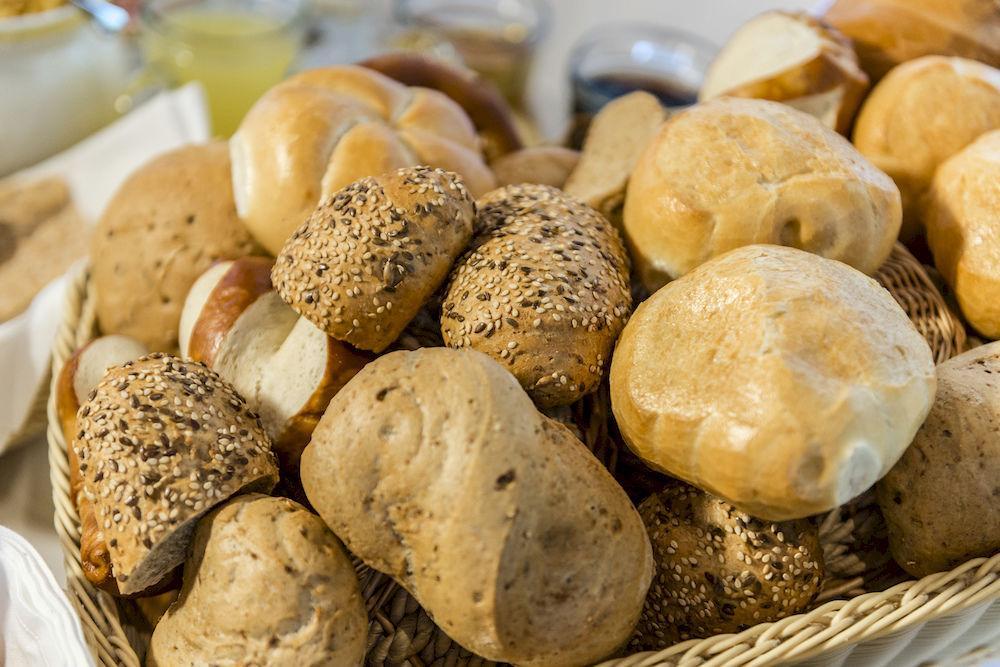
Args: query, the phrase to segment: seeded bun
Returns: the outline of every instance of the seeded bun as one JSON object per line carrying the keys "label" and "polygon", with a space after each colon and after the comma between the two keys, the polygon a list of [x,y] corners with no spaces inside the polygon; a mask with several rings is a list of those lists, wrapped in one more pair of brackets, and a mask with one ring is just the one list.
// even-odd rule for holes
{"label": "seeded bun", "polygon": [[425,167],[412,167],[375,178],[364,178],[326,199],[285,244],[272,271],[272,282],[284,301],[328,335],[362,349],[380,352],[394,341],[447,276],[448,271],[471,237],[475,206],[459,175]]}
{"label": "seeded bun", "polygon": [[135,338],[154,351],[170,351],[176,347],[178,323],[185,296],[196,279],[215,262],[260,252],[237,217],[232,191],[228,150],[224,141],[210,144],[184,147],[159,156],[138,169],[124,182],[108,205],[93,234],[90,253],[100,329],[106,334],[124,334]]}
{"label": "seeded bun", "polygon": [[652,572],[650,548],[640,518],[622,488],[568,428],[539,413],[515,379],[493,360],[477,351],[436,348],[392,352],[371,362],[333,398],[302,457],[303,485],[315,509],[352,552],[370,566],[397,579],[453,640],[484,658],[524,665],[579,665],[596,663],[626,641],[638,618]]}
{"label": "seeded bun", "polygon": [[538,146],[522,149],[505,155],[491,163],[499,187],[528,183],[547,185],[561,189],[577,164],[581,154],[577,151],[559,146]]}
{"label": "seeded bun", "polygon": [[453,270],[442,306],[442,334],[448,347],[471,347],[491,356],[513,374],[539,406],[567,405],[597,388],[615,342],[631,310],[628,259],[618,233],[601,214],[552,187],[528,184],[497,189],[478,201],[477,234],[470,249]]}
{"label": "seeded bun", "polygon": [[1000,341],[971,350],[938,365],[938,392],[931,412],[902,458],[877,485],[878,502],[887,526],[891,553],[898,564],[916,578],[953,568],[972,558],[991,557],[1000,550],[1000,512],[996,509],[1000,490],[1000,407]]}
{"label": "seeded bun", "polygon": [[112,566],[119,590],[126,595],[143,591],[158,583],[183,560],[198,518],[234,493],[253,490],[270,491],[277,481],[277,468],[266,433],[243,399],[214,373],[201,365],[157,353],[109,370],[80,410],[78,420],[79,431],[74,443],[84,481],[83,491],[94,506],[96,518],[107,535]]}
{"label": "seeded bun", "polygon": [[724,254],[659,290],[637,308],[618,341],[610,372],[611,401],[617,424],[629,447],[651,466],[729,501],[743,511],[763,519],[782,520],[804,517],[836,508],[866,490],[896,462],[926,416],[935,393],[934,363],[926,342],[891,295],[874,280],[841,263],[783,246],[749,246]]}
{"label": "seeded bun", "polygon": [[198,525],[190,560],[185,564],[183,586],[179,597],[154,629],[146,667],[186,667],[190,665],[266,665],[276,667],[358,666],[364,661],[368,621],[354,568],[342,545],[319,518],[292,500],[249,494],[234,499],[205,517]]}
{"label": "seeded bun", "polygon": [[645,499],[638,508],[652,544],[655,564],[654,578],[635,634],[644,650],[659,649],[685,640],[741,631],[756,624],[774,621],[806,610],[821,589],[824,572],[822,553],[817,527],[807,519],[775,523],[759,520],[741,512],[727,502],[678,482]]}

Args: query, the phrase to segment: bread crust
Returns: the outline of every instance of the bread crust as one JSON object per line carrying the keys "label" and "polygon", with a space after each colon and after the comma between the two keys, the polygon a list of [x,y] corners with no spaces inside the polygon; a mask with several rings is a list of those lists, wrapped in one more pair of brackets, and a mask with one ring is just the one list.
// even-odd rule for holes
{"label": "bread crust", "polygon": [[496,178],[498,187],[528,183],[547,185],[562,189],[581,157],[578,151],[558,146],[536,146],[518,150],[507,154],[490,163]]}

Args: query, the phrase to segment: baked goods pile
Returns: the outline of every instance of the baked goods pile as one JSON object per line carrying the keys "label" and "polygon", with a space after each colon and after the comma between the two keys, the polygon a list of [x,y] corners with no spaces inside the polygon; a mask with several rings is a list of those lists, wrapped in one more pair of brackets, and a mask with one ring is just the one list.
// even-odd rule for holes
{"label": "baked goods pile", "polygon": [[[394,579],[454,643],[487,660],[529,665],[587,665],[629,647],[653,648],[742,629],[810,609],[830,577],[816,518],[876,488],[894,559],[916,577],[1000,550],[1000,522],[976,509],[994,505],[1000,460],[999,342],[982,345],[935,368],[932,350],[899,303],[873,278],[901,237],[917,246],[924,239],[969,323],[984,337],[1000,336],[1000,71],[929,41],[920,57],[883,73],[856,55],[850,39],[830,24],[796,14],[772,12],[743,27],[716,60],[701,103],[671,117],[646,93],[620,98],[596,116],[581,155],[560,147],[521,147],[500,103],[463,72],[416,57],[396,56],[299,74],[263,96],[231,141],[176,150],[142,167],[120,190],[95,231],[91,259],[101,337],[76,353],[62,370],[56,392],[81,528],[81,559],[88,581],[119,597],[144,599],[171,590],[166,613],[148,613],[146,664],[350,665],[365,662],[372,602],[357,576],[374,570]],[[611,413],[599,417],[631,467],[604,467],[568,415],[598,395],[610,396]],[[840,0],[834,14],[855,5],[892,13],[895,3]],[[947,23],[977,45],[982,25]]]}

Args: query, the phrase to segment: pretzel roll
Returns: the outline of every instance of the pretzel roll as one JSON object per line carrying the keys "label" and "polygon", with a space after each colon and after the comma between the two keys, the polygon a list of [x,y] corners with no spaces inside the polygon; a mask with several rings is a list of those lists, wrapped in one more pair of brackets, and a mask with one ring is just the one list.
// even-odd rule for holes
{"label": "pretzel roll", "polygon": [[403,167],[425,164],[460,173],[473,193],[480,195],[493,187],[494,177],[483,161],[475,128],[459,105],[440,92],[425,88],[409,88],[373,70],[355,66],[340,66],[302,72],[273,88],[254,105],[230,142],[237,211],[252,235],[274,255],[324,198],[360,178],[380,175]]}

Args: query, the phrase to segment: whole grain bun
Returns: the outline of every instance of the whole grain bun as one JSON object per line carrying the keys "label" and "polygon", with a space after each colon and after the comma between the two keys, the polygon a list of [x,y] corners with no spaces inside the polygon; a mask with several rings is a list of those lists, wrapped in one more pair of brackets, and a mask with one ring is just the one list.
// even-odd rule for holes
{"label": "whole grain bun", "polygon": [[458,262],[451,275],[442,306],[441,331],[448,347],[470,347],[486,353],[510,371],[540,407],[567,405],[597,388],[614,344],[631,310],[628,259],[617,230],[595,210],[551,187],[525,184],[498,189],[478,200],[477,233],[467,254]]}
{"label": "whole grain bun", "polygon": [[901,216],[899,194],[892,181],[857,152],[845,139],[820,123],[816,118],[779,103],[752,99],[721,98],[694,106],[668,120],[643,154],[631,176],[625,202],[624,221],[625,237],[643,283],[652,291],[722,253],[748,244],[767,243],[791,246],[846,263],[866,273],[874,273],[887,258],[897,237]]}
{"label": "whole grain bun", "polygon": [[1000,68],[1000,11],[995,0],[836,0],[823,17],[852,39],[861,64],[873,81],[877,81],[896,65],[927,55],[958,56],[977,60]]}
{"label": "whole grain bun", "polygon": [[1000,129],[985,134],[942,164],[937,170],[925,201],[923,218],[927,229],[927,237],[937,267],[954,292],[966,320],[982,334],[991,339],[1000,338]]}
{"label": "whole grain bun", "polygon": [[895,463],[926,416],[934,396],[934,367],[930,348],[890,294],[875,281],[841,263],[782,246],[749,246],[726,253],[662,288],[637,308],[619,340],[610,371],[612,409],[627,445],[649,465],[725,499],[743,511],[763,519],[786,521],[834,509],[866,490]]}
{"label": "whole grain bun", "polygon": [[341,544],[320,519],[292,500],[251,494],[236,498],[205,517],[198,525],[190,559],[185,565],[183,586],[177,599],[154,629],[146,662],[148,667],[265,665],[279,667],[357,666],[364,661],[368,621],[355,571]]}
{"label": "whole grain bun", "polygon": [[901,458],[877,486],[878,503],[886,522],[891,553],[898,564],[916,578],[951,569],[974,557],[990,557],[1000,551],[1000,514],[996,506],[1000,487],[1000,391],[1000,343],[992,343],[971,350],[937,366],[938,391],[930,414]]}
{"label": "whole grain bun", "polygon": [[900,190],[903,206],[903,226],[899,236],[903,240],[910,240],[921,230],[921,202],[938,166],[984,133],[1000,127],[1000,71],[978,62],[964,59],[927,56],[903,64],[891,71],[872,91],[859,112],[852,139],[858,150],[893,178]]}
{"label": "whole grain bun", "polygon": [[652,571],[650,547],[640,519],[621,487],[566,427],[540,414],[514,378],[490,358],[476,351],[428,348],[388,353],[368,365],[335,396],[302,457],[302,475],[306,493],[319,514],[357,557],[400,582],[453,640],[484,658],[524,665],[588,665],[609,654],[629,637],[640,612]]}
{"label": "whole grain bun", "polygon": [[184,298],[194,281],[215,261],[235,258],[256,252],[257,248],[237,217],[232,192],[228,150],[224,141],[184,147],[159,156],[135,171],[118,190],[104,212],[93,234],[90,253],[100,329],[107,334],[124,334],[137,339],[153,350],[168,351],[176,346],[177,329]]}
{"label": "whole grain bun", "polygon": [[691,639],[741,631],[759,623],[770,622],[805,611],[821,589],[824,573],[823,554],[816,526],[807,518],[777,523],[760,520],[738,510],[725,501],[681,483],[674,483],[645,499],[638,508],[652,543],[656,570],[636,634],[640,650],[653,650]]}
{"label": "whole grain bun", "polygon": [[577,165],[580,155],[578,151],[558,146],[538,146],[523,149],[506,154],[490,164],[496,178],[498,187],[527,183],[540,184],[560,188],[564,186],[569,175]]}
{"label": "whole grain bun", "polygon": [[843,134],[848,133],[855,113],[868,87],[868,77],[860,68],[849,39],[828,24],[804,12],[772,11],[758,15],[739,28],[730,38],[708,69],[698,98],[702,101],[725,95],[778,101],[815,116],[826,126]]}
{"label": "whole grain bun", "polygon": [[259,421],[233,389],[205,366],[156,353],[110,369],[81,408],[78,417],[79,432],[74,444],[83,477],[83,492],[94,507],[97,520],[107,535],[111,561],[119,590],[126,595],[146,590],[166,577],[184,558],[198,519],[214,506],[239,491],[269,491],[277,481],[277,470],[269,441]]}
{"label": "whole grain bun", "polygon": [[306,220],[320,202],[358,179],[377,176],[400,168],[422,164],[443,168],[461,174],[473,194],[482,194],[494,187],[493,175],[483,161],[475,128],[460,107],[443,93],[425,88],[409,88],[367,67],[339,66],[301,72],[269,90],[251,109],[230,141],[233,163],[233,187],[238,211],[250,232],[271,254],[277,254],[290,235]]}
{"label": "whole grain bun", "polygon": [[330,336],[365,350],[379,352],[394,341],[446,277],[453,263],[471,238],[475,205],[461,178],[454,173],[414,166],[375,178],[362,178],[324,201],[282,248],[272,273],[273,284],[286,303]]}

